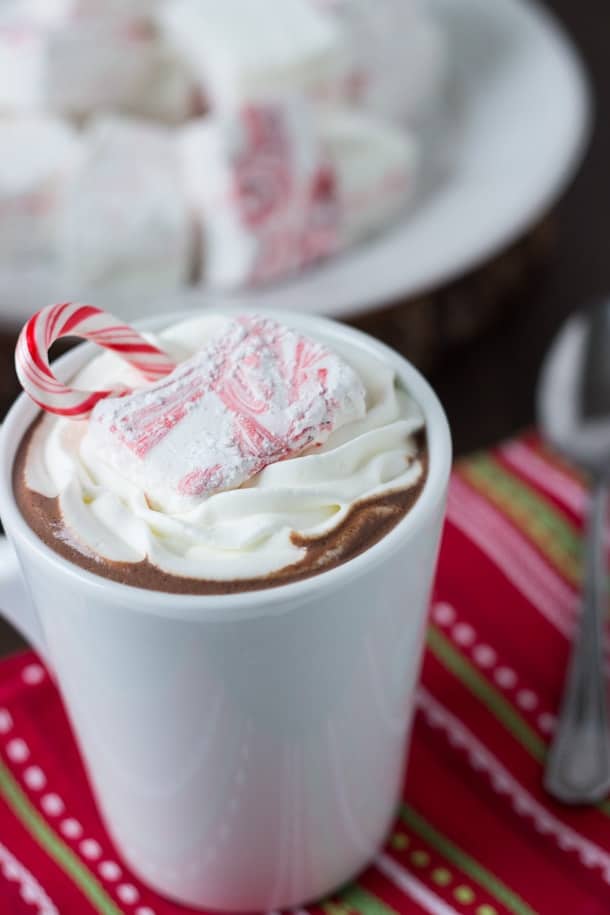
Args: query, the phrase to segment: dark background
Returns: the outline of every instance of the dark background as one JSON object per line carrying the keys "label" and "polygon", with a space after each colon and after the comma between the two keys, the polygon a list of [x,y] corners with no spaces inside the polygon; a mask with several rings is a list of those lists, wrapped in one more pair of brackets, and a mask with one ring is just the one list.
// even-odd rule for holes
{"label": "dark background", "polygon": [[450,353],[432,379],[449,415],[458,454],[471,450],[510,434],[534,420],[533,394],[540,362],[555,331],[570,312],[598,296],[610,294],[610,48],[608,37],[610,6],[606,0],[547,0],[546,5],[560,18],[583,55],[591,78],[595,95],[595,127],[591,148],[576,180],[557,208],[554,223],[556,235],[547,263],[535,283],[510,306],[501,322],[477,341]]}
{"label": "dark background", "polygon": [[[556,330],[571,311],[604,294],[610,294],[610,50],[608,42],[610,7],[607,0],[547,0],[546,5],[560,18],[583,55],[589,71],[595,94],[595,128],[591,147],[579,175],[553,213],[554,240],[543,267],[505,309],[502,319],[477,340],[460,346],[447,355],[430,376],[449,414],[457,455],[485,446],[534,422],[534,390],[539,367],[545,351]],[[0,412],[5,409],[17,393],[17,384],[12,371],[12,349],[15,341],[0,334]],[[0,623],[0,656],[22,644],[9,628]]]}

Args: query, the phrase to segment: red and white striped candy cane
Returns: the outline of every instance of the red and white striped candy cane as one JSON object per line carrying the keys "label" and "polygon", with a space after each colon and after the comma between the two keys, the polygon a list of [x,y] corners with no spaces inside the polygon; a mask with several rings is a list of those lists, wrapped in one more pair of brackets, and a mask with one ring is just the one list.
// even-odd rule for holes
{"label": "red and white striped candy cane", "polygon": [[53,342],[67,336],[81,337],[114,352],[140,372],[146,381],[155,381],[172,372],[176,366],[169,356],[148,341],[132,328],[111,315],[93,306],[74,303],[65,303],[46,307],[33,316],[23,328],[17,344],[15,360],[17,374],[25,391],[36,404],[48,412],[73,419],[85,419],[99,401],[111,395],[125,392],[125,387],[98,391],[81,391],[63,384],[54,375],[48,362],[48,351]]}

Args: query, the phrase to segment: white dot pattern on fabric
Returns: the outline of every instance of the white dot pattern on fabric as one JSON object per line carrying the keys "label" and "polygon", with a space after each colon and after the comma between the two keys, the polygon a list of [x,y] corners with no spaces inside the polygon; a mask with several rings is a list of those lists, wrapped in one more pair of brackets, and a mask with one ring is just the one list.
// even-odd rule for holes
{"label": "white dot pattern on fabric", "polygon": [[156,915],[153,909],[147,906],[139,907],[135,912],[135,915]]}
{"label": "white dot pattern on fabric", "polygon": [[18,879],[19,875],[19,871],[15,865],[15,864],[10,861],[4,861],[2,864],[2,871],[5,876],[10,880],[14,880]]}
{"label": "white dot pattern on fabric", "polygon": [[21,886],[20,894],[23,900],[28,904],[35,904],[39,899],[39,895],[37,889],[33,886],[26,884]]}
{"label": "white dot pattern on fabric", "polygon": [[22,674],[22,678],[25,683],[29,685],[37,685],[44,679],[45,675],[44,668],[38,664],[30,664],[23,669]]}
{"label": "white dot pattern on fabric", "polygon": [[573,837],[569,835],[565,834],[559,834],[556,838],[558,845],[564,850],[569,851],[575,848],[575,841]]}
{"label": "white dot pattern on fabric", "polygon": [[477,751],[473,751],[471,755],[471,763],[473,767],[476,771],[480,771],[485,769],[486,764],[486,760],[483,754],[481,754]]}
{"label": "white dot pattern on fabric", "polygon": [[46,777],[43,771],[37,766],[29,766],[24,773],[24,782],[30,789],[35,791],[42,790],[46,784]]}
{"label": "white dot pattern on fabric", "polygon": [[518,692],[516,699],[517,703],[523,710],[532,710],[537,706],[538,702],[536,694],[530,690],[525,689]]}
{"label": "white dot pattern on fabric", "polygon": [[120,878],[122,874],[121,869],[117,863],[112,861],[102,861],[98,869],[100,874],[105,880],[114,881]]}
{"label": "white dot pattern on fabric", "polygon": [[534,822],[537,830],[542,834],[548,834],[552,832],[552,822],[546,815],[537,816]]}
{"label": "white dot pattern on fabric", "polygon": [[22,739],[16,738],[11,740],[7,746],[7,754],[10,760],[17,763],[24,762],[29,758],[29,749],[26,743]]}
{"label": "white dot pattern on fabric", "polygon": [[72,818],[69,818],[62,821],[60,825],[60,830],[64,836],[73,839],[77,839],[83,834],[83,829],[80,823],[76,820]]}
{"label": "white dot pattern on fabric", "polygon": [[455,626],[453,630],[453,637],[457,644],[464,646],[470,645],[475,641],[476,633],[471,625],[464,623],[460,623]]}
{"label": "white dot pattern on fabric", "polygon": [[121,884],[117,889],[117,897],[123,902],[127,904],[133,904],[139,900],[139,894],[137,888],[130,884]]}
{"label": "white dot pattern on fabric", "polygon": [[530,805],[524,798],[520,796],[513,797],[513,806],[515,810],[519,813],[523,815],[529,813],[530,809]]}
{"label": "white dot pattern on fabric", "polygon": [[81,852],[86,859],[95,860],[101,856],[102,850],[98,842],[92,839],[85,839],[79,846]]}
{"label": "white dot pattern on fabric", "polygon": [[45,794],[41,800],[41,807],[46,814],[50,816],[57,816],[62,814],[65,808],[62,800],[57,794],[49,793],[50,794]]}
{"label": "white dot pattern on fabric", "polygon": [[455,619],[455,610],[449,605],[445,603],[439,603],[434,607],[433,614],[433,618],[439,625],[446,626],[451,625]]}
{"label": "white dot pattern on fabric", "polygon": [[11,729],[13,724],[12,718],[8,710],[4,709],[0,709],[0,734],[4,734],[8,733]]}
{"label": "white dot pattern on fabric", "polygon": [[495,671],[494,676],[497,683],[503,688],[510,689],[516,685],[517,681],[517,676],[515,672],[509,668],[505,667],[500,667]]}
{"label": "white dot pattern on fabric", "polygon": [[[436,617],[440,609],[441,620],[450,619],[455,621],[451,629],[451,636],[453,641],[462,647],[471,646],[471,655],[474,661],[480,668],[488,670],[495,681],[502,689],[511,690],[517,687],[519,680],[517,673],[507,666],[499,664],[497,652],[489,645],[476,642],[477,636],[475,629],[469,623],[462,623],[456,620],[457,615],[452,607],[446,604],[438,604],[432,612]],[[539,707],[540,701],[538,696],[533,690],[521,687],[515,695],[515,704],[524,711],[533,711]],[[555,717],[548,713],[543,713],[538,716],[537,722],[539,729],[549,735],[555,728]],[[446,613],[447,607],[450,612]]]}
{"label": "white dot pattern on fabric", "polygon": [[490,775],[493,786],[499,794],[507,793],[510,789],[510,782],[506,776],[503,773],[495,772]]}
{"label": "white dot pattern on fabric", "polygon": [[479,644],[473,650],[473,657],[475,661],[480,667],[487,668],[491,667],[496,663],[497,657],[496,653],[490,646],[483,644]]}
{"label": "white dot pattern on fabric", "polygon": [[538,718],[538,725],[542,731],[549,734],[553,732],[555,728],[556,720],[554,716],[548,713],[542,713]]}
{"label": "white dot pattern on fabric", "polygon": [[586,867],[593,868],[597,866],[598,860],[597,854],[594,850],[587,848],[582,848],[579,853],[581,861]]}

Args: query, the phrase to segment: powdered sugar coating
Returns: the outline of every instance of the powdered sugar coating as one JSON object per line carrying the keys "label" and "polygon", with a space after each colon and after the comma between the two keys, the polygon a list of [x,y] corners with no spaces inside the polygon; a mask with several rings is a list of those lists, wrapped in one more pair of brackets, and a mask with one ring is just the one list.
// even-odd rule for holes
{"label": "powdered sugar coating", "polygon": [[267,318],[244,316],[226,320],[220,332],[202,349],[161,382],[122,398],[109,398],[99,403],[93,411],[84,447],[95,450],[106,463],[143,488],[151,505],[172,512],[188,511],[212,493],[237,488],[271,464],[323,444],[334,430],[365,415],[365,390],[355,371],[329,348]]}

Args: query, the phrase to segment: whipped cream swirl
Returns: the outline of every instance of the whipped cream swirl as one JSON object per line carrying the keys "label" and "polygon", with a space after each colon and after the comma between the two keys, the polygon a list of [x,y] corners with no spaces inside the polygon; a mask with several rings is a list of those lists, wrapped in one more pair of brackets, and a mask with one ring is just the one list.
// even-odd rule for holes
{"label": "whipped cream swirl", "polygon": [[[289,566],[304,558],[305,548],[293,543],[292,534],[309,539],[323,536],[342,523],[355,503],[418,485],[424,472],[415,436],[425,423],[419,406],[398,384],[394,371],[374,355],[354,345],[315,335],[340,355],[358,375],[366,392],[366,415],[336,430],[320,449],[270,465],[240,487],[212,495],[190,510],[175,513],[153,509],[142,487],[126,479],[85,442],[88,423],[45,414],[30,444],[25,473],[27,488],[46,497],[58,499],[65,527],[64,536],[82,553],[108,561],[136,563],[146,560],[168,574],[191,578],[223,581],[261,577]],[[152,339],[178,361],[186,360],[216,334],[225,318],[208,313],[173,326]],[[105,353],[93,359],[73,380],[76,387],[99,390],[120,382],[131,388],[142,384],[136,373],[113,353]]]}

